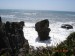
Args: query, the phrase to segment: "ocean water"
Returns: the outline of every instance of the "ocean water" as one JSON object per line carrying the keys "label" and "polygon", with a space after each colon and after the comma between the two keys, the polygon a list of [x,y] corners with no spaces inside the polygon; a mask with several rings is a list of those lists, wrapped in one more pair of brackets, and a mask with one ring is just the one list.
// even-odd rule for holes
{"label": "ocean water", "polygon": [[[20,10],[6,9],[0,9],[0,16],[2,17],[2,21],[4,22],[8,21],[13,22],[14,21],[15,22],[24,21],[25,23],[25,25],[23,29],[24,35],[25,37],[28,41],[30,46],[34,46],[36,49],[36,47],[45,46],[43,47],[50,46],[55,46],[60,43],[64,41],[64,39],[65,41],[67,37],[71,32],[75,32],[75,12],[71,12],[61,11],[54,11],[40,10]],[[37,32],[35,30],[35,23],[39,21],[44,20],[44,19],[48,19],[49,21],[49,27],[51,30],[49,34],[49,36],[52,38],[49,40],[41,42],[39,41]],[[73,26],[73,29],[69,29],[69,30],[61,28],[62,23],[63,24],[69,24]]]}

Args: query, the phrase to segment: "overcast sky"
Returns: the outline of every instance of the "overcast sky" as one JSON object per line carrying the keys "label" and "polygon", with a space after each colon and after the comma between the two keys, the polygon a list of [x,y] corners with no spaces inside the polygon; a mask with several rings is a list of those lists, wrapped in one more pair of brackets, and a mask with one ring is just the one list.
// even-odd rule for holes
{"label": "overcast sky", "polygon": [[75,11],[75,0],[0,0],[0,9],[22,9],[35,10],[51,10],[64,11]]}

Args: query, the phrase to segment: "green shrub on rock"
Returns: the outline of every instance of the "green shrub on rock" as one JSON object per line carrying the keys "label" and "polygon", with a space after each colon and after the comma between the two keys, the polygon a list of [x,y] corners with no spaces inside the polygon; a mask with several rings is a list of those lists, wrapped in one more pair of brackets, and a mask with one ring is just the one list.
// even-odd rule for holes
{"label": "green shrub on rock", "polygon": [[75,47],[75,32],[74,32],[72,33],[68,36],[68,37],[66,41],[69,48]]}

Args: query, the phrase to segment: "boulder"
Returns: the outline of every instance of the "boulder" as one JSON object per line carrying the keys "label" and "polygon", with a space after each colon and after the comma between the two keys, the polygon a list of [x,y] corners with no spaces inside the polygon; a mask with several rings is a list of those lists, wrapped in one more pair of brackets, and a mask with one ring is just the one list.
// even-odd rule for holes
{"label": "boulder", "polygon": [[61,28],[69,29],[73,29],[73,26],[69,24],[62,24]]}
{"label": "boulder", "polygon": [[41,21],[40,21],[35,24],[35,29],[38,33],[38,36],[41,41],[47,40],[50,39],[49,34],[50,30],[51,31],[49,27],[48,29],[49,25],[49,21],[46,19]]}

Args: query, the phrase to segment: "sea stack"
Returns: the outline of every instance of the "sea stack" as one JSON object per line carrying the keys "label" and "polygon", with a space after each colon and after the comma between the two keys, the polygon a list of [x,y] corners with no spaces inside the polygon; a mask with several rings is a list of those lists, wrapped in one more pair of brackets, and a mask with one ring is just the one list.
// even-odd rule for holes
{"label": "sea stack", "polygon": [[35,24],[35,29],[38,33],[38,37],[40,40],[41,41],[47,40],[50,39],[49,34],[49,33],[51,30],[51,29],[47,27],[49,27],[49,23],[48,19],[47,19],[40,21]]}

